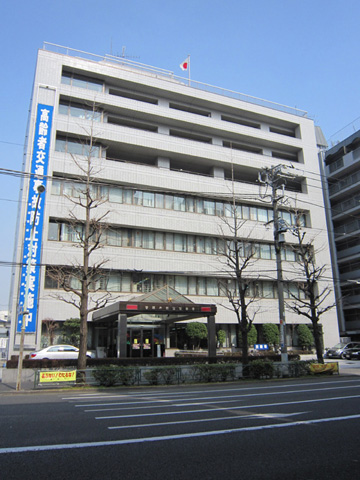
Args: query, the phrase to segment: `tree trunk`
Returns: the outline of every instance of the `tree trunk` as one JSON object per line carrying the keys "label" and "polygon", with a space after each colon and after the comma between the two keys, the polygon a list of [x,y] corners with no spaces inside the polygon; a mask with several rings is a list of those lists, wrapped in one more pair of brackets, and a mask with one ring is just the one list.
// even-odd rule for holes
{"label": "tree trunk", "polygon": [[324,363],[323,354],[322,344],[321,339],[321,331],[319,327],[318,320],[317,318],[313,319],[312,318],[313,328],[313,336],[314,336],[317,359],[319,363]]}

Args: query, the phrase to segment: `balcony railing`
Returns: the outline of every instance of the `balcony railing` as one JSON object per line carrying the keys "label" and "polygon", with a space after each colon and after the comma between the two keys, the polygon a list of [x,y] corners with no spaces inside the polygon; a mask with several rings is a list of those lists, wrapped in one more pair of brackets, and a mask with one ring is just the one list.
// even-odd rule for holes
{"label": "balcony railing", "polygon": [[232,90],[226,89],[175,75],[174,72],[133,61],[127,58],[106,54],[102,56],[51,43],[45,42],[42,49],[73,57],[76,57],[97,62],[102,62],[111,63],[120,68],[126,67],[137,70],[138,73],[146,75],[153,75],[164,80],[180,83],[189,87],[236,99],[242,101],[287,113],[301,117],[307,117],[307,112],[302,110],[241,93]]}

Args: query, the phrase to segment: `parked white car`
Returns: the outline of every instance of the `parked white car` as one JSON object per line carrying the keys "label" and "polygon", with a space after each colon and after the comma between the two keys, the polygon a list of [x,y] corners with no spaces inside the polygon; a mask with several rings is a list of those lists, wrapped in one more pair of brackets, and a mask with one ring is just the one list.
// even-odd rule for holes
{"label": "parked white car", "polygon": [[[79,350],[77,347],[69,345],[52,345],[41,350],[30,353],[29,357],[31,360],[52,359],[77,359],[79,354]],[[86,357],[91,358],[95,356],[91,351],[86,351]]]}

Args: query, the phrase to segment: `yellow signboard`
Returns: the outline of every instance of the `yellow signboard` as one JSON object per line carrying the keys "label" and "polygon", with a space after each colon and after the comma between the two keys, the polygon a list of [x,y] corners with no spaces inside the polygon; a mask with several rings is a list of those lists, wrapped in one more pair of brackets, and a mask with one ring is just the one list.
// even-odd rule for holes
{"label": "yellow signboard", "polygon": [[310,372],[313,373],[338,373],[338,363],[336,362],[330,362],[328,363],[322,364],[316,363],[310,364]]}
{"label": "yellow signboard", "polygon": [[72,381],[76,381],[76,370],[72,371],[47,371],[49,372],[43,371],[39,372],[39,381],[40,383],[51,382],[61,382],[65,381],[67,382]]}

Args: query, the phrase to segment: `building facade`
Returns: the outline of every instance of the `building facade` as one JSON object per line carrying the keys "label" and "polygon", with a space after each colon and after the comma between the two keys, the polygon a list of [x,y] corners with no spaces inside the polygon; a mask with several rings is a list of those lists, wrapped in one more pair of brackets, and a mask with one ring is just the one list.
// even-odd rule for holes
{"label": "building facade", "polygon": [[338,300],[340,305],[339,320],[340,333],[342,337],[349,337],[354,340],[360,340],[360,242],[359,238],[360,222],[360,132],[359,130],[326,151],[325,158],[325,172],[328,184],[328,192],[329,210],[331,218],[334,262]]}
{"label": "building facade", "polygon": [[[59,322],[79,316],[66,293],[61,291],[53,273],[59,266],[68,271],[69,281],[76,285],[74,267],[82,258],[77,244],[83,221],[82,213],[74,208],[73,198],[81,198],[81,182],[85,179],[81,161],[90,160],[92,165],[92,193],[99,202],[97,216],[102,217],[106,230],[102,237],[102,248],[94,254],[93,261],[102,262],[104,274],[94,286],[92,300],[108,292],[114,302],[121,298],[131,298],[169,286],[196,303],[217,304],[216,326],[226,331],[226,346],[237,346],[237,319],[220,287],[219,278],[225,279],[221,244],[231,236],[226,222],[233,206],[242,222],[240,237],[255,250],[254,261],[247,274],[254,279],[250,292],[256,300],[249,309],[256,325],[279,322],[271,198],[258,181],[260,170],[277,166],[292,172],[287,178],[280,215],[287,227],[282,248],[285,300],[289,300],[301,281],[294,246],[296,242],[291,230],[300,211],[303,228],[313,243],[318,264],[330,265],[326,220],[319,172],[318,149],[313,121],[304,112],[178,77],[172,73],[110,56],[100,57],[47,44],[38,54],[24,170],[33,174],[24,180],[16,253],[17,263],[22,265],[14,273],[10,354],[17,354],[23,307],[27,310],[25,349],[31,350],[42,345],[42,320],[49,319]],[[324,347],[331,347],[339,339],[336,312],[331,309],[323,318]],[[286,315],[286,338],[288,346],[296,346],[296,325],[309,321],[289,311]],[[181,343],[181,333],[174,325],[169,344],[176,349]],[[332,274],[330,268],[324,281],[332,287]],[[38,186],[45,185],[45,192],[39,193]],[[332,292],[327,301],[335,301]],[[33,252],[29,263],[29,249]]]}

